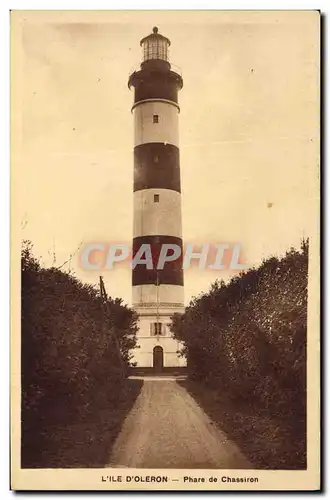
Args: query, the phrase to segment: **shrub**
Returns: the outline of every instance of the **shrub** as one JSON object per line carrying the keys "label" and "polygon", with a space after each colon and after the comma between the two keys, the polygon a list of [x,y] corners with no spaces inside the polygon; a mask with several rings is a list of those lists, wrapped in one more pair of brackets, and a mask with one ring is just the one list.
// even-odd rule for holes
{"label": "shrub", "polygon": [[219,389],[228,391],[233,400],[246,404],[284,420],[289,425],[294,426],[296,418],[304,428],[306,405],[306,341],[307,305],[308,241],[303,241],[300,250],[290,249],[282,259],[272,257],[261,264],[259,268],[252,269],[235,277],[227,284],[223,281],[217,281],[211,287],[210,291],[193,299],[182,316],[176,315],[173,319],[172,330],[176,338],[183,343],[182,353],[187,357],[188,371],[189,377]]}
{"label": "shrub", "polygon": [[105,407],[115,407],[125,388],[125,379],[131,359],[130,350],[136,345],[137,315],[118,299],[107,298],[106,304],[102,299],[99,292],[94,286],[83,283],[71,274],[54,267],[46,269],[42,268],[32,253],[32,245],[25,241],[22,251],[21,292],[22,310],[21,314],[22,406],[22,451],[31,436],[42,436],[42,430],[52,423],[63,423],[85,419],[88,415]]}

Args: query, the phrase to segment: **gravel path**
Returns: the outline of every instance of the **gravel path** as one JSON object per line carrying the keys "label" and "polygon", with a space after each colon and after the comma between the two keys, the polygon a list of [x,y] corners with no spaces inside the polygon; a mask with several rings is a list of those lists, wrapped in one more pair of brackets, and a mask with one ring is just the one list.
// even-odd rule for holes
{"label": "gravel path", "polygon": [[173,380],[173,379],[159,379],[145,380],[140,394],[134,406],[125,421],[122,429],[114,445],[108,466],[114,467],[159,468],[217,468],[236,469],[251,468],[250,464],[233,442],[227,439],[226,435],[216,427],[187,391]]}

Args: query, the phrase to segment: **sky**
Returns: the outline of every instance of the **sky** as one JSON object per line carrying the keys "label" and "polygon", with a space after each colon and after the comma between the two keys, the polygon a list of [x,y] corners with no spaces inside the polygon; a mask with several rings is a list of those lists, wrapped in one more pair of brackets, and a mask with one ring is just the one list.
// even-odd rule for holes
{"label": "sky", "polygon": [[[100,271],[85,271],[81,269],[78,249],[90,242],[131,243],[133,228],[133,116],[130,112],[134,94],[127,87],[128,73],[138,68],[141,58],[140,39],[149,34],[154,26],[171,40],[170,61],[181,68],[184,85],[179,94],[183,238],[186,243],[240,243],[245,264],[250,268],[271,255],[283,255],[291,246],[299,247],[301,239],[313,234],[317,222],[316,209],[318,202],[319,98],[318,75],[318,13],[314,12],[150,12],[28,12],[20,14],[12,25],[14,78],[12,122],[13,139],[12,162],[12,181],[15,209],[22,239],[32,240],[35,254],[45,266],[55,265],[60,266],[72,256],[69,263],[63,266],[85,282],[98,283]],[[207,290],[216,278],[229,279],[230,270],[200,270],[194,267],[185,271],[185,301]],[[121,297],[131,305],[131,269],[125,264],[102,272],[109,295]]]}

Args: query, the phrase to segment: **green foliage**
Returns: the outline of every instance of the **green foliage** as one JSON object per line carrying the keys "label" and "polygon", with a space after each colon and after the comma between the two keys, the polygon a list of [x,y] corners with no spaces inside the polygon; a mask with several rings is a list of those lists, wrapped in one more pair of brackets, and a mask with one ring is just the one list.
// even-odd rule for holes
{"label": "green foliage", "polygon": [[172,331],[177,339],[183,342],[182,352],[187,358],[188,372],[191,379],[199,381],[215,388],[220,392],[227,391],[232,400],[275,416],[295,428],[298,437],[302,437],[305,427],[306,397],[306,340],[307,306],[308,242],[303,240],[300,251],[292,249],[282,258],[273,257],[263,262],[259,268],[250,270],[235,277],[227,284],[222,281],[213,283],[209,292],[193,299],[182,316],[176,315],[173,319]]}
{"label": "green foliage", "polygon": [[32,245],[28,242],[24,242],[22,253],[22,318],[21,327],[22,355],[22,421],[23,441],[52,423],[63,423],[85,419],[92,413],[106,407],[115,408],[125,389],[125,379],[131,359],[130,350],[136,346],[137,319],[136,313],[123,304],[121,299],[108,298],[105,304],[96,287],[80,282],[77,278],[54,267],[46,269],[42,268],[32,253]]}

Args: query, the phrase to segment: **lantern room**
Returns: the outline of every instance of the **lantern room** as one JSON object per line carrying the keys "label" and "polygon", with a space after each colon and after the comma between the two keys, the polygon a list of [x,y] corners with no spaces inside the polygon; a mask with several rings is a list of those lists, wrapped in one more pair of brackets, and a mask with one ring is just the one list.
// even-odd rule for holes
{"label": "lantern room", "polygon": [[162,60],[168,63],[168,55],[170,43],[169,39],[158,33],[158,28],[154,26],[152,33],[146,37],[141,40],[140,44],[142,48],[142,62],[145,63],[151,60]]}

